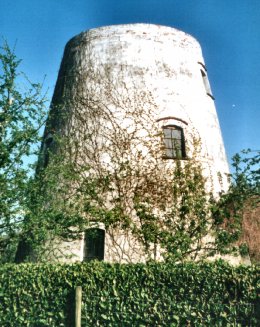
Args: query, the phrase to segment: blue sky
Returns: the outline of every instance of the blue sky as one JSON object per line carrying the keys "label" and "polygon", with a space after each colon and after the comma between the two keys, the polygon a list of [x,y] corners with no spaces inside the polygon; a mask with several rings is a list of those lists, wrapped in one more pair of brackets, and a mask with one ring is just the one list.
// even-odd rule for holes
{"label": "blue sky", "polygon": [[129,23],[152,23],[175,27],[192,35],[200,42],[208,70],[208,74],[214,96],[228,158],[243,149],[248,148],[255,150],[260,150],[260,0],[55,0],[0,0],[0,36],[6,39],[11,47],[16,43],[16,55],[23,60],[21,69],[35,82],[41,82],[46,74],[45,87],[49,89],[49,97],[51,97],[55,84],[60,63],[66,42],[72,37],[87,29],[107,25]]}

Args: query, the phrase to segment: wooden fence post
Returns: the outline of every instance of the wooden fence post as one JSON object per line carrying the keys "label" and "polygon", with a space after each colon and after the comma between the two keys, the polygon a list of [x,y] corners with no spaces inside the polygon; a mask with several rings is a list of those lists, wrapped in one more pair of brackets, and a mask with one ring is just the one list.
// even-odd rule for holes
{"label": "wooden fence post", "polygon": [[82,288],[81,286],[77,286],[76,288],[75,297],[75,327],[81,327],[81,313],[82,295]]}

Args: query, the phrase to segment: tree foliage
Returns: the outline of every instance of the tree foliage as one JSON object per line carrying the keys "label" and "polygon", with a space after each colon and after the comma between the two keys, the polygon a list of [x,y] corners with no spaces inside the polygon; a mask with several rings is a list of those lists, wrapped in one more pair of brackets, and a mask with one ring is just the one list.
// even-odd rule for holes
{"label": "tree foliage", "polygon": [[6,42],[1,46],[0,59],[0,248],[1,260],[10,260],[15,248],[17,236],[26,214],[24,204],[25,196],[29,178],[34,173],[31,165],[36,158],[37,148],[37,144],[39,141],[39,133],[45,117],[45,104],[46,100],[41,91],[43,85],[33,83],[18,69],[21,62],[16,56]]}
{"label": "tree foliage", "polygon": [[[254,261],[254,257],[259,258],[259,238],[255,237],[255,235],[259,235],[259,217],[257,217],[257,212],[259,212],[260,190],[260,171],[259,167],[260,159],[260,152],[248,149],[242,151],[233,156],[232,161],[232,166],[234,171],[232,175],[229,189],[227,193],[222,194],[218,202],[214,208],[213,206],[213,215],[216,225],[220,230],[217,241],[226,244],[239,244],[241,255],[250,254],[250,248],[258,248],[251,257]],[[254,228],[250,230],[250,226],[254,226]],[[245,234],[249,235],[246,240]]]}

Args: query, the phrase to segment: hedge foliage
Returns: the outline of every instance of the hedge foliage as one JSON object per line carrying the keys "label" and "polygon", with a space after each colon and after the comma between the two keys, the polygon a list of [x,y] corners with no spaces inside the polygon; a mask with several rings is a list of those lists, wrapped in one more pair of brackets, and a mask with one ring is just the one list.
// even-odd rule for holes
{"label": "hedge foliage", "polygon": [[3,265],[0,269],[0,327],[9,326],[73,326],[74,296],[76,286],[82,286],[83,292],[82,326],[234,326],[257,326],[259,319],[258,313],[259,309],[259,267],[253,266],[247,267],[243,266],[233,267],[220,261],[213,263],[204,263],[200,264],[188,263],[176,265],[163,263],[159,263],[128,265],[110,264],[99,262],[66,265],[56,264],[37,264]]}

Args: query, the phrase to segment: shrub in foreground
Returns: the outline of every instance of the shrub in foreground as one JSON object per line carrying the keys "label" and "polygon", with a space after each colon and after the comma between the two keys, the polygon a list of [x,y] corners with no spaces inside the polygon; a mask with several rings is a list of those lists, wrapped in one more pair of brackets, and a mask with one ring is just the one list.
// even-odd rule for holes
{"label": "shrub in foreground", "polygon": [[200,264],[188,263],[175,265],[168,263],[134,264],[128,265],[110,264],[99,262],[66,265],[42,264],[3,265],[0,269],[0,326],[73,326],[74,302],[75,287],[81,285],[83,292],[82,326],[183,326],[187,325],[196,326],[225,326],[229,325],[246,326],[257,326],[259,305],[257,294],[259,294],[259,267],[255,266],[245,267],[233,267],[220,261],[213,263],[204,263]]}

